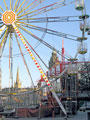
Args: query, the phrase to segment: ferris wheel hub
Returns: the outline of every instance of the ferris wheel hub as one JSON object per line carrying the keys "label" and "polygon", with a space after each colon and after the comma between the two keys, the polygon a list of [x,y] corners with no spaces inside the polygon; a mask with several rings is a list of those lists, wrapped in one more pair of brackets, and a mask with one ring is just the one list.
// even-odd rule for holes
{"label": "ferris wheel hub", "polygon": [[2,15],[2,21],[5,23],[3,24],[10,25],[16,21],[16,17],[17,17],[15,12],[12,11],[12,10],[9,10],[5,11]]}

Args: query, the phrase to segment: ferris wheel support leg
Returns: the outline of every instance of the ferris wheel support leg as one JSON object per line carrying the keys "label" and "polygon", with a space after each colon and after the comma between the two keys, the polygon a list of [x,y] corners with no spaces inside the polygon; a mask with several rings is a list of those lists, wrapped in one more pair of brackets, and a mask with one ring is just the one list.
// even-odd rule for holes
{"label": "ferris wheel support leg", "polygon": [[37,61],[37,60],[29,48],[22,36],[20,32],[14,23],[13,25],[12,23],[12,27],[13,26],[15,30],[22,42],[25,47],[29,53],[29,54],[37,67],[43,78],[46,83],[50,89],[50,90],[58,103],[63,112],[64,112],[65,116],[67,116],[67,114],[62,104],[59,99],[52,86],[50,82],[45,74],[43,70]]}
{"label": "ferris wheel support leg", "polygon": [[60,100],[54,90],[52,86],[50,89],[50,90],[57,101],[57,102],[64,113],[67,118],[67,114],[65,109],[60,101]]}

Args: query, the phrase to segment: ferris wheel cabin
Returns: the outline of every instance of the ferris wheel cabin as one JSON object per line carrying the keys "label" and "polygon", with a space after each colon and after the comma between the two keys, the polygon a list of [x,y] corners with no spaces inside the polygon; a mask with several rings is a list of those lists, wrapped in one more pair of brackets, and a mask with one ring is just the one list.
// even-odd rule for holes
{"label": "ferris wheel cabin", "polygon": [[87,32],[89,29],[90,28],[89,21],[85,21],[85,23],[82,22],[84,21],[80,22],[80,30],[83,31],[85,30]]}
{"label": "ferris wheel cabin", "polygon": [[83,42],[82,43],[81,42],[79,46],[81,47],[78,47],[78,50],[79,54],[86,54],[87,52],[87,44]]}
{"label": "ferris wheel cabin", "polygon": [[75,0],[75,9],[79,11],[82,11],[84,8],[84,0]]}

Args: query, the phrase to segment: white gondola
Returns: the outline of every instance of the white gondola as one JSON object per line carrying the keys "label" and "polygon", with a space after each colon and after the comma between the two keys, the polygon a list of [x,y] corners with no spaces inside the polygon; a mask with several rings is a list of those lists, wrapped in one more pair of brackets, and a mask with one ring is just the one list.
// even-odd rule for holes
{"label": "white gondola", "polygon": [[75,9],[79,11],[82,11],[84,8],[84,0],[75,0]]}
{"label": "white gondola", "polygon": [[86,54],[87,52],[87,44],[82,42],[82,44],[81,42],[78,48],[79,55],[80,54]]}
{"label": "white gondola", "polygon": [[90,29],[89,27],[88,35],[90,35]]}
{"label": "white gondola", "polygon": [[85,23],[82,22],[84,21],[80,22],[80,30],[82,31],[86,30],[84,31],[88,31],[90,27],[89,22],[90,21],[86,21]]}

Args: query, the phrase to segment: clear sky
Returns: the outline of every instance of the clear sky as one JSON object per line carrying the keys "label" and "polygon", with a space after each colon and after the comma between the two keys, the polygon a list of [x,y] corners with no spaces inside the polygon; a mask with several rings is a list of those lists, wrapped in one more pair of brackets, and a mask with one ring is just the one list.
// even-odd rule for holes
{"label": "clear sky", "polygon": [[[48,29],[55,30],[59,32],[60,32],[77,36],[81,36],[82,34],[82,32],[80,30],[80,22],[51,22],[46,23],[31,23],[32,25],[36,25],[40,27],[46,28],[46,25]],[[13,61],[13,78],[14,82],[16,79],[17,67],[19,66],[20,79],[22,83],[22,87],[29,87],[31,86],[29,77],[24,64],[21,56],[16,56],[16,54],[20,54],[20,53],[14,34],[13,36],[13,56],[14,54]],[[63,6],[61,7],[46,13],[34,16],[34,18],[44,17],[49,16],[47,17],[73,16],[78,16],[82,14],[82,12],[80,11],[75,10],[75,5],[74,3],[69,5]],[[9,60],[7,56],[9,55],[9,39],[7,39],[7,40],[3,54],[1,61],[2,75],[2,87],[8,87],[9,85]],[[59,36],[52,35],[45,33],[45,35],[43,39],[48,43],[56,48],[61,51],[62,45],[62,37],[57,37]],[[34,83],[37,84],[37,81],[40,77],[39,71],[37,69],[32,60],[28,54],[26,54],[25,57],[26,60],[33,79]],[[35,49],[37,52],[47,65],[48,65],[49,59],[50,59],[52,50],[41,44]],[[65,51],[70,55],[73,57],[77,51],[77,47],[79,43],[75,41],[67,39],[64,38],[64,43]],[[21,32],[24,36],[29,42],[34,48],[38,42],[38,41],[29,35],[25,32],[24,32],[20,29]],[[44,2],[38,6],[33,9],[35,10],[53,3],[61,0],[44,0]],[[89,58],[90,54],[90,37],[86,32],[85,36],[88,38],[87,41],[84,41],[87,43],[88,53],[86,54],[86,58]],[[26,28],[26,29],[30,31],[37,36],[41,38],[42,38],[43,34],[43,32]],[[86,13],[89,15],[90,15],[90,0],[85,0]],[[0,0],[0,5],[6,12],[6,9],[3,0]],[[23,53],[27,53],[26,50],[21,42],[20,43]],[[46,72],[47,70],[38,58],[37,59],[41,65],[44,71]],[[10,0],[6,0],[6,3],[9,9],[10,4]],[[67,4],[74,0],[66,0],[66,4]],[[13,0],[13,2],[12,6],[14,6],[15,2],[15,0]],[[1,9],[0,8],[0,12],[3,13]],[[57,55],[59,56],[59,59],[61,59],[61,56]],[[35,0],[32,0],[30,3],[34,1]],[[89,19],[88,18],[90,24],[90,17]],[[21,4],[23,0],[21,0]],[[23,10],[23,5],[22,8]],[[1,38],[0,41],[2,40]],[[27,1],[29,0],[25,0]],[[19,40],[20,42],[20,39]]]}

